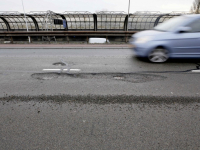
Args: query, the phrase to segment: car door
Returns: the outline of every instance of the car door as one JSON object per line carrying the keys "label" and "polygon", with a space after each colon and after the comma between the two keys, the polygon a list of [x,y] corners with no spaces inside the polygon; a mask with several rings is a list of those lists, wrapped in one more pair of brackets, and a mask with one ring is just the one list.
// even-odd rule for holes
{"label": "car door", "polygon": [[173,55],[179,57],[200,57],[200,19],[198,19],[187,25],[187,27],[190,27],[191,29],[190,31],[181,33],[175,33],[174,39],[173,39],[171,44],[173,51]]}

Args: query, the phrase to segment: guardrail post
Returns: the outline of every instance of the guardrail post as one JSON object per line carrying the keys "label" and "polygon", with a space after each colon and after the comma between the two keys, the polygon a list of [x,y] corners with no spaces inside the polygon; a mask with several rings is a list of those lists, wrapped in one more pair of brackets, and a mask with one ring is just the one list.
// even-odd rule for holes
{"label": "guardrail post", "polygon": [[128,42],[128,38],[126,34],[125,39],[126,44]]}
{"label": "guardrail post", "polygon": [[30,43],[32,43],[32,39],[30,35],[29,37],[30,39]]}
{"label": "guardrail post", "polygon": [[13,43],[13,37],[12,36],[10,37],[11,43],[12,45]]}
{"label": "guardrail post", "polygon": [[87,45],[89,43],[89,39],[87,35]]}

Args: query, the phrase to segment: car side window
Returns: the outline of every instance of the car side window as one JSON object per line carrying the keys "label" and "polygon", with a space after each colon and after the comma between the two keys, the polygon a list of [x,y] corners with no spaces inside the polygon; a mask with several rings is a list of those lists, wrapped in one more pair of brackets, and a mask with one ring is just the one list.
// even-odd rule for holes
{"label": "car side window", "polygon": [[200,19],[197,20],[193,22],[186,26],[189,27],[191,28],[191,31],[188,32],[200,32]]}

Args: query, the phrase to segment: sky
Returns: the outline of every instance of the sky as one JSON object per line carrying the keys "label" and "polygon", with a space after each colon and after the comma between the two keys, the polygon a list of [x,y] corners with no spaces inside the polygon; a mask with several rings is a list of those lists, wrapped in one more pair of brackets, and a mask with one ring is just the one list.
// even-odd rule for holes
{"label": "sky", "polygon": [[[129,0],[23,0],[24,6],[25,8],[25,12],[36,11],[45,11],[50,10],[58,13],[62,13],[66,11],[90,11],[88,12],[94,13],[98,11],[123,11],[127,13],[128,11],[128,6]],[[190,8],[194,0],[130,0],[130,13],[133,13],[137,11],[159,11],[165,13],[169,13],[173,11],[190,11]],[[18,11],[22,13],[23,12],[22,1],[22,0],[0,0],[0,12],[3,11]]]}

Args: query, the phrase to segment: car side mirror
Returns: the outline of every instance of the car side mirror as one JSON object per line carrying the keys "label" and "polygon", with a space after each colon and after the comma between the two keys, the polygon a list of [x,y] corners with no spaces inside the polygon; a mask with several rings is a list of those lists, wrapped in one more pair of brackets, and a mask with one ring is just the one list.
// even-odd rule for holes
{"label": "car side mirror", "polygon": [[180,27],[178,28],[176,33],[183,33],[191,31],[191,27]]}

